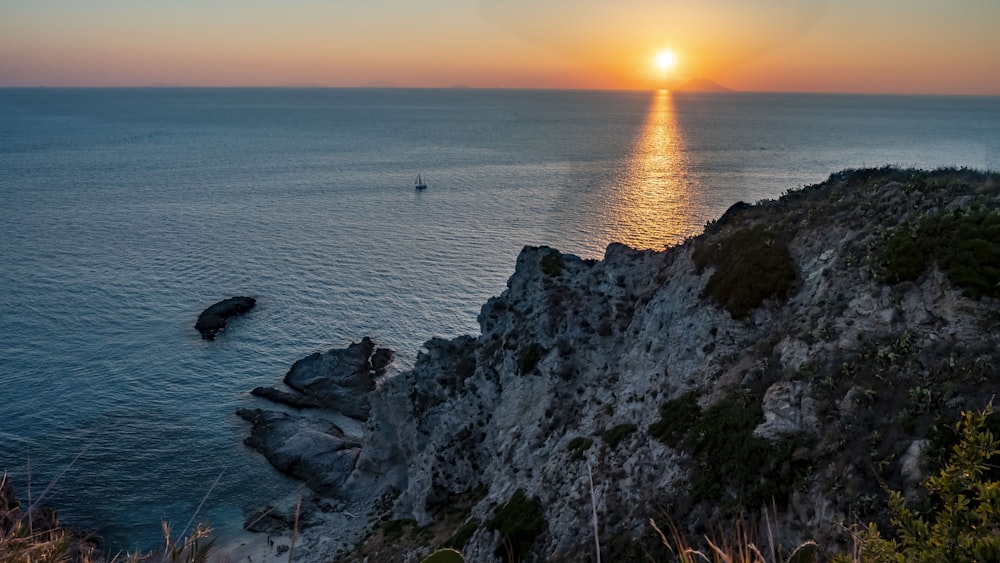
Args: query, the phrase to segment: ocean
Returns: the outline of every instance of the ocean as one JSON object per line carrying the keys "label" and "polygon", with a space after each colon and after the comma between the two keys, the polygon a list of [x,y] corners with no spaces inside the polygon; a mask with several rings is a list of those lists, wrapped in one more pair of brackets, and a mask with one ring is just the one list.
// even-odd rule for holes
{"label": "ocean", "polygon": [[[263,406],[248,390],[278,383],[295,359],[345,345],[366,335],[395,350],[400,370],[412,365],[425,340],[479,333],[475,317],[486,298],[501,293],[523,245],[544,245],[596,259],[612,241],[653,249],[682,242],[737,201],[756,202],[824,179],[840,169],[885,165],[1000,169],[1000,98],[789,94],[382,89],[37,89],[0,89],[0,462],[21,495],[58,507],[62,520],[99,532],[112,549],[152,548],[161,540],[160,520],[171,522],[177,534],[193,519],[210,522],[223,536],[239,529],[246,511],[299,488],[242,445],[249,426],[233,414],[237,408]],[[259,306],[211,342],[202,340],[192,325],[205,306],[234,295],[254,295]],[[418,173],[429,183],[426,192],[412,189]]]}

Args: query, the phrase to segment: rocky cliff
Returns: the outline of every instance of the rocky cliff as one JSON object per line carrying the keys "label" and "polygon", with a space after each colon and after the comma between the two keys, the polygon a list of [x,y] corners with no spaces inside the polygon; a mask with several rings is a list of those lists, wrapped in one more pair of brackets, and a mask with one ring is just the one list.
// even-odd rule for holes
{"label": "rocky cliff", "polygon": [[983,408],[1000,383],[1000,175],[961,170],[917,171],[886,168],[835,173],[824,183],[788,193],[778,200],[735,205],[696,238],[662,251],[639,251],[613,243],[602,261],[584,260],[547,248],[524,248],[505,292],[485,303],[479,316],[481,335],[428,341],[412,370],[394,374],[386,368],[390,357],[367,340],[351,348],[352,361],[326,362],[337,385],[328,384],[320,362],[293,388],[308,410],[243,411],[254,426],[248,444],[287,461],[276,466],[314,485],[312,527],[304,531],[301,557],[413,561],[433,547],[453,544],[471,560],[579,561],[593,559],[592,491],[604,561],[629,560],[662,549],[649,522],[672,523],[689,538],[731,529],[737,520],[774,529],[775,542],[788,546],[813,538],[827,554],[849,549],[851,524],[885,521],[885,485],[919,500],[922,480],[947,449],[949,425],[963,408]]}

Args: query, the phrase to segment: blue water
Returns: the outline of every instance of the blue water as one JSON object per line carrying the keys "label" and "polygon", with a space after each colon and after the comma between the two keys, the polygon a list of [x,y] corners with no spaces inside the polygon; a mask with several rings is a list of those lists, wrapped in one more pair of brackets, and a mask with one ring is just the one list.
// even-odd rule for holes
{"label": "blue water", "polygon": [[[259,405],[248,390],[277,383],[295,359],[370,335],[398,352],[400,366],[411,365],[424,340],[478,332],[475,319],[482,301],[501,292],[524,244],[544,244],[596,258],[615,239],[650,248],[680,242],[734,202],[772,198],[844,168],[889,164],[926,167],[949,166],[1000,169],[1000,98],[980,98],[472,90],[176,89],[0,89],[0,459],[23,496],[45,494],[66,520],[99,531],[115,548],[149,547],[159,542],[162,517],[181,530],[217,480],[198,516],[224,532],[238,529],[244,512],[298,487],[241,444],[248,427],[233,414],[237,407]],[[192,327],[200,310],[219,299],[240,294],[257,296],[259,306],[213,342],[202,341]],[[419,172],[431,186],[423,193],[411,188]]]}

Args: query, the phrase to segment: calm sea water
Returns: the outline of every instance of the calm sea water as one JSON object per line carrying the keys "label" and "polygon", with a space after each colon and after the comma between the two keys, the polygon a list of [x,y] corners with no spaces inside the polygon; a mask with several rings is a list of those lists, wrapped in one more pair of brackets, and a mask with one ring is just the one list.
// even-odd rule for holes
{"label": "calm sea water", "polygon": [[[523,244],[545,244],[588,257],[599,257],[612,240],[653,248],[682,241],[735,202],[771,198],[847,167],[884,165],[1000,168],[1000,98],[986,98],[457,90],[93,89],[0,89],[0,459],[23,496],[45,494],[66,520],[100,531],[113,547],[150,547],[159,541],[159,520],[168,519],[180,532],[216,480],[199,515],[224,532],[238,529],[245,511],[297,487],[241,445],[248,426],[233,414],[237,407],[259,405],[248,390],[278,382],[295,359],[370,335],[398,352],[400,366],[411,365],[424,340],[478,332],[475,317],[485,299],[502,291]],[[239,293],[257,296],[259,306],[214,342],[203,341],[192,327],[199,312],[213,302]],[[431,184],[424,193],[411,188],[418,172]]]}

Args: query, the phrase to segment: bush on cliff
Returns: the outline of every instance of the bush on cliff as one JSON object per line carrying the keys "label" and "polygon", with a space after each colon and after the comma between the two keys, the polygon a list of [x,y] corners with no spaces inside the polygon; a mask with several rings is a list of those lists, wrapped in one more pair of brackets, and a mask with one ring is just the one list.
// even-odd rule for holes
{"label": "bush on cliff", "polygon": [[570,461],[578,461],[584,459],[584,453],[593,445],[593,440],[582,436],[577,436],[570,441],[567,445],[567,449],[570,453]]}
{"label": "bush on cliff", "polygon": [[1000,561],[1000,480],[993,479],[1000,455],[1000,441],[988,427],[987,419],[992,412],[992,404],[982,411],[963,413],[957,427],[962,439],[953,449],[948,461],[938,474],[927,479],[924,484],[935,508],[930,513],[922,513],[910,507],[901,493],[889,490],[889,503],[898,539],[884,539],[873,523],[861,533],[861,552],[863,559],[874,563],[925,562],[975,562]]}
{"label": "bush on cliff", "polygon": [[977,299],[983,296],[1000,297],[1000,213],[980,211],[967,212],[959,211],[925,219],[917,224],[898,229],[888,240],[883,255],[886,280],[891,283],[914,280],[932,263],[936,263],[954,285],[962,289],[967,297]]}
{"label": "bush on cliff", "polygon": [[743,319],[766,299],[783,299],[788,295],[797,278],[795,267],[786,242],[763,226],[755,226],[734,231],[726,235],[705,240],[696,245],[692,258],[699,273],[709,266],[716,268],[701,294],[730,312],[734,319]]}
{"label": "bush on cliff", "polygon": [[544,255],[540,260],[540,266],[543,272],[550,277],[558,277],[562,273],[564,266],[563,258],[557,251],[553,250]]}
{"label": "bush on cliff", "polygon": [[797,444],[789,439],[774,445],[752,433],[764,418],[760,402],[741,397],[725,399],[704,410],[699,407],[693,392],[663,404],[661,411],[661,419],[649,427],[649,433],[667,445],[689,453],[697,470],[692,473],[691,491],[693,501],[728,502],[733,506],[756,508],[774,501],[782,502],[795,484],[791,456]]}
{"label": "bush on cliff", "polygon": [[614,426],[606,431],[603,436],[605,442],[610,449],[614,449],[623,439],[637,430],[637,425],[630,423],[625,423]]}
{"label": "bush on cliff", "polygon": [[486,524],[487,528],[499,531],[502,539],[493,554],[499,558],[510,563],[521,561],[524,556],[529,553],[537,537],[543,533],[547,526],[541,508],[540,502],[536,497],[529,498],[522,488],[517,490],[510,499],[497,507],[493,518]]}

